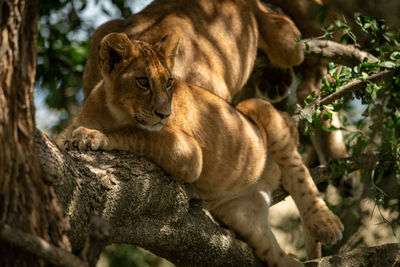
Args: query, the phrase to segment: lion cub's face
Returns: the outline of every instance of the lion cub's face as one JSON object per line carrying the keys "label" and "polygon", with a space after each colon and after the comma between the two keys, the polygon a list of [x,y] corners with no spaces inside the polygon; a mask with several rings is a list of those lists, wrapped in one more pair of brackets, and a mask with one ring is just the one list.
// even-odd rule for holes
{"label": "lion cub's face", "polygon": [[142,128],[151,131],[157,131],[161,129],[166,125],[171,114],[171,104],[174,81],[170,71],[171,70],[178,43],[178,38],[174,32],[166,37],[154,46],[141,41],[130,41],[126,35],[121,33],[113,33],[108,35],[101,41],[100,48],[100,63],[106,91],[108,104],[113,113],[118,119],[131,121],[138,124]]}

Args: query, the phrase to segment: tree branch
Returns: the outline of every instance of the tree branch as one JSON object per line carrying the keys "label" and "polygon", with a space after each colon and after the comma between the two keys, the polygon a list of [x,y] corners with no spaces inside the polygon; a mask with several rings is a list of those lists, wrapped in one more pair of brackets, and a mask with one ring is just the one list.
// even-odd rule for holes
{"label": "tree branch", "polygon": [[75,255],[63,249],[57,247],[49,243],[41,238],[31,234],[12,227],[6,224],[0,225],[0,238],[6,242],[24,249],[40,257],[53,264],[68,267],[87,267],[87,265]]}
{"label": "tree branch", "polygon": [[102,251],[104,247],[109,243],[109,238],[111,229],[111,225],[103,218],[97,215],[93,215],[91,221],[91,229],[81,253],[81,257],[88,263],[89,267],[95,267]]}
{"label": "tree branch", "polygon": [[363,80],[356,80],[348,83],[339,88],[337,91],[321,99],[317,99],[305,107],[301,109],[301,114],[299,109],[292,117],[297,124],[302,118],[302,113],[309,114],[313,115],[318,107],[322,105],[328,105],[333,103],[337,100],[348,94],[353,93],[361,89],[364,89],[369,83],[374,82],[392,77],[398,74],[400,70],[393,69],[395,70],[384,70],[375,74],[374,74]]}
{"label": "tree branch", "polygon": [[204,266],[262,266],[252,249],[245,243],[235,238],[233,233],[219,226],[202,207],[200,201],[191,200],[186,191],[185,186],[164,173],[160,168],[146,159],[130,153],[118,151],[108,152],[88,152],[84,153],[74,152],[64,153],[59,150],[48,137],[38,130],[35,135],[36,153],[41,162],[44,171],[51,177],[58,199],[70,221],[71,229],[68,235],[73,249],[78,250],[82,249],[90,229],[90,218],[96,212],[108,221],[111,226],[109,242],[135,244],[171,261],[177,265]]}
{"label": "tree branch", "polygon": [[[108,152],[74,152],[64,153],[59,150],[47,136],[40,131],[36,131],[35,136],[36,153],[44,169],[52,180],[58,199],[70,221],[71,227],[69,237],[74,251],[81,250],[90,231],[91,218],[96,212],[107,220],[111,226],[109,242],[135,244],[151,251],[156,254],[169,260],[177,265],[204,266],[262,266],[251,248],[245,243],[236,238],[234,234],[217,224],[202,207],[200,201],[190,199],[183,185],[167,175],[158,167],[144,158],[130,153],[118,151]],[[335,164],[346,164],[350,170],[369,167],[376,160],[373,155],[362,155],[358,157],[345,159]],[[313,176],[317,181],[325,181],[331,177],[329,166],[321,167],[310,170]]]}
{"label": "tree branch", "polygon": [[371,54],[367,52],[360,50],[352,45],[346,45],[338,43],[333,41],[327,40],[319,40],[313,39],[311,40],[302,40],[304,52],[307,57],[311,57],[324,58],[328,60],[337,64],[348,66],[355,66],[363,63],[366,57],[368,61],[372,61],[378,62],[379,60]]}
{"label": "tree branch", "polygon": [[369,267],[377,266],[400,266],[400,243],[393,243],[379,246],[363,248],[358,248],[348,252],[337,255],[330,256],[305,262],[305,266],[316,267],[325,267],[348,266],[371,266]]}
{"label": "tree branch", "polygon": [[345,95],[348,94],[355,92],[360,89],[361,89],[365,88],[368,84],[374,82],[395,76],[398,72],[398,70],[384,70],[375,74],[374,74],[363,80],[356,80],[348,83],[340,87],[340,89],[334,93],[331,94],[318,101],[317,100],[317,105],[326,105],[331,104]]}

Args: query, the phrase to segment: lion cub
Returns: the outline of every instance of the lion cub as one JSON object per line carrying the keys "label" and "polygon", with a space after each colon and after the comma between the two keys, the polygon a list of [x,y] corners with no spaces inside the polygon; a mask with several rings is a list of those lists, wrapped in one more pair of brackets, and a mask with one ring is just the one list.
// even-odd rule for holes
{"label": "lion cub", "polygon": [[287,255],[278,245],[267,223],[268,210],[271,192],[282,184],[295,200],[307,232],[314,239],[330,244],[342,238],[343,226],[338,218],[329,210],[320,196],[314,183],[297,150],[297,134],[295,126],[288,115],[278,112],[269,103],[259,99],[252,99],[239,103],[236,110],[223,100],[204,89],[186,84],[173,78],[170,71],[180,38],[175,32],[171,33],[154,46],[141,41],[130,41],[124,33],[111,33],[101,41],[99,50],[101,71],[103,78],[83,104],[82,109],[70,126],[58,136],[56,141],[59,148],[86,150],[108,150],[117,149],[130,151],[146,156],[182,182],[190,183],[196,195],[201,198],[212,215],[242,236],[255,250],[257,255],[270,266],[302,266],[300,262]]}

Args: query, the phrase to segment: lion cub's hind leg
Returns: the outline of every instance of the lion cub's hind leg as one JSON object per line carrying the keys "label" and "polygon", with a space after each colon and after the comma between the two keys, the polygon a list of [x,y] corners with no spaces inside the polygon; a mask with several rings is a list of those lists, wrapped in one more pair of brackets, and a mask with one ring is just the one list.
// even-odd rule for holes
{"label": "lion cub's hind leg", "polygon": [[308,170],[303,163],[300,155],[297,150],[297,131],[294,123],[289,116],[279,112],[269,103],[260,99],[250,99],[240,103],[237,107],[240,111],[253,120],[257,125],[261,131],[265,131],[267,142],[267,148],[269,153],[278,164],[282,172],[282,185],[290,194],[294,200],[299,210],[303,224],[312,238],[326,244],[333,244],[342,238],[342,232],[344,228],[338,217],[331,212],[319,194],[318,190],[312,179]]}
{"label": "lion cub's hind leg", "polygon": [[250,246],[254,248],[257,255],[260,259],[268,264],[268,266],[280,266],[284,267],[303,266],[303,264],[286,254],[279,246],[268,225],[268,220],[269,196],[264,191],[254,189],[247,192],[239,197],[224,203],[211,210],[212,215],[217,219],[229,227],[241,236]]}

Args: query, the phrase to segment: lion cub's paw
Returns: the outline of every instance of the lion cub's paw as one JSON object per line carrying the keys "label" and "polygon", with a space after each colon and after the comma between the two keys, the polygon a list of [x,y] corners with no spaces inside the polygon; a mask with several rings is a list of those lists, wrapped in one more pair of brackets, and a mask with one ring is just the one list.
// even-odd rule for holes
{"label": "lion cub's paw", "polygon": [[306,221],[306,226],[314,239],[324,244],[333,244],[342,239],[342,234],[344,227],[339,218],[331,212],[328,208],[323,208],[325,209],[320,209],[315,212],[313,209],[313,216],[310,216]]}
{"label": "lion cub's paw", "polygon": [[67,150],[75,150],[77,149],[81,151],[102,149],[107,143],[107,137],[101,132],[97,130],[89,129],[81,126],[72,132],[70,139],[64,142],[64,148]]}

